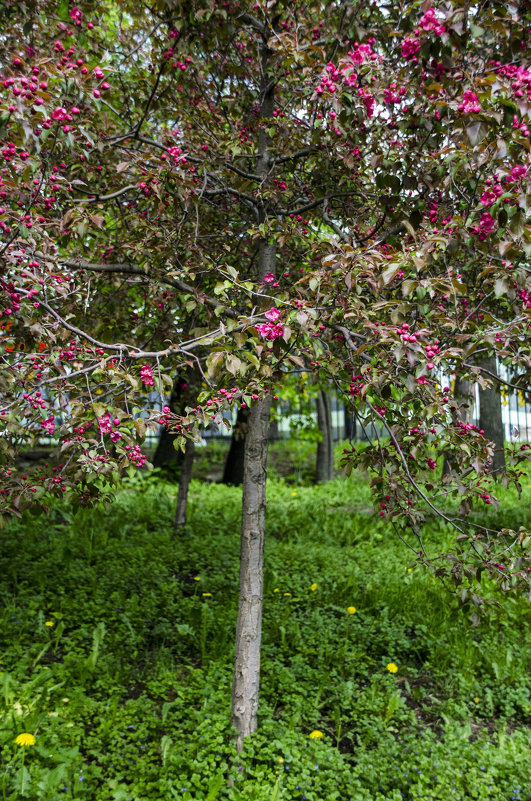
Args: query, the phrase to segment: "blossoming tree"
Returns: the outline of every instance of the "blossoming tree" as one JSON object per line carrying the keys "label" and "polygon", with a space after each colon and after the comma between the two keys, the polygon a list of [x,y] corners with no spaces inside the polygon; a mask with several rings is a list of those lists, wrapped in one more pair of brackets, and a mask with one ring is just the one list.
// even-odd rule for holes
{"label": "blossoming tree", "polygon": [[[474,506],[495,503],[492,445],[479,428],[464,420],[446,377],[453,373],[474,385],[500,384],[495,359],[511,368],[509,387],[528,392],[531,228],[527,220],[531,75],[526,65],[528,11],[523,3],[472,7],[459,1],[425,4],[205,0],[146,5],[117,0],[97,17],[92,3],[39,0],[23,14],[7,14],[1,41],[0,171],[1,287],[0,440],[1,512],[14,514],[52,494],[74,494],[87,504],[124,470],[145,465],[142,443],[148,426],[165,425],[179,433],[181,446],[233,404],[249,406],[243,488],[241,572],[232,715],[239,747],[256,726],[259,681],[267,441],[271,402],[284,374],[296,365],[335,385],[365,429],[371,422],[381,434],[363,450],[347,449],[343,461],[347,472],[357,465],[369,469],[377,507],[417,556],[475,607],[481,603],[476,584],[485,571],[506,591],[527,589],[529,536],[525,530],[494,532],[467,519]],[[443,557],[425,550],[421,524],[427,513],[441,515],[456,530],[456,548]],[[180,416],[164,405],[178,372],[194,369],[207,385]],[[57,458],[24,472],[17,469],[17,451],[44,434],[57,442]],[[518,486],[529,446],[509,447],[503,480]],[[453,466],[442,482],[434,479],[443,450]],[[438,506],[447,495],[461,498],[458,516]]]}

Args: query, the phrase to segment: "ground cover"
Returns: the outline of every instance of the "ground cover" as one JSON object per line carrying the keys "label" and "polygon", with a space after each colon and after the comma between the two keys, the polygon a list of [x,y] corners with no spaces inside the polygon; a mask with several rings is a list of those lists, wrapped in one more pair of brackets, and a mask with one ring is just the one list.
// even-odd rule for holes
{"label": "ground cover", "polygon": [[[47,516],[26,516],[1,532],[0,582],[0,798],[48,801],[67,798],[125,801],[194,800],[379,801],[469,799],[513,801],[531,796],[527,763],[530,745],[529,604],[507,597],[474,627],[455,596],[413,562],[386,522],[372,511],[368,483],[359,475],[321,487],[295,486],[277,478],[269,483],[268,499],[262,689],[259,731],[241,759],[233,758],[229,717],[232,650],[237,604],[240,490],[196,481],[191,486],[189,527],[179,540],[171,535],[176,488],[158,477],[128,481],[108,509],[77,510],[55,503]],[[529,485],[521,502],[510,491],[502,491],[502,511],[486,510],[509,526],[518,524],[531,496]],[[452,541],[448,527],[432,519],[423,534],[427,547],[437,553]],[[23,732],[35,734],[35,744],[20,746],[14,740]],[[485,595],[495,592],[484,578]]]}

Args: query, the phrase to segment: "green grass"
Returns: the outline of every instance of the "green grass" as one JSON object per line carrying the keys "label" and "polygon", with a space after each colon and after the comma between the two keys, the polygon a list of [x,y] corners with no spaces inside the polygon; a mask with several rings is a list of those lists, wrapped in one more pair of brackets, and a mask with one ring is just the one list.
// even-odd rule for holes
{"label": "green grass", "polygon": [[[162,799],[253,801],[395,801],[465,799],[523,801],[531,796],[527,764],[530,744],[529,602],[508,597],[474,628],[453,595],[429,574],[409,562],[409,553],[372,509],[368,484],[358,476],[321,487],[293,486],[277,480],[269,484],[260,727],[242,758],[234,759],[230,726],[230,693],[233,640],[237,608],[240,490],[194,481],[191,488],[189,528],[179,540],[171,537],[176,487],[155,479],[130,481],[108,509],[78,510],[56,503],[46,517],[25,517],[2,531],[0,569],[0,799],[154,801]],[[452,541],[448,528],[433,521],[424,533],[426,545],[438,553]],[[512,525],[526,507],[505,490],[501,512],[488,511]],[[25,731],[37,734],[36,744],[25,749],[24,770],[15,737]],[[385,668],[392,661],[399,669],[394,675]],[[322,739],[309,739],[313,730],[322,731]],[[495,590],[486,582],[482,591],[491,595]]]}

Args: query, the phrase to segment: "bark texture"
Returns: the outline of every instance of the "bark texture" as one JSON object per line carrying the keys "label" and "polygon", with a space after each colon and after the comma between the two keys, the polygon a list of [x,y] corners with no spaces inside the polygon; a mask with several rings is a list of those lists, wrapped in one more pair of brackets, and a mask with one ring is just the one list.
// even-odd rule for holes
{"label": "bark texture", "polygon": [[185,526],[186,522],[187,511],[188,491],[191,478],[195,449],[194,443],[191,439],[187,439],[183,456],[179,484],[177,500],[176,514],[174,530],[176,534]]}
{"label": "bark texture", "polygon": [[240,408],[238,411],[237,420],[232,435],[230,447],[225,462],[222,483],[228,485],[239,486],[243,483],[244,463],[245,441],[249,412],[248,408]]}
{"label": "bark texture", "polygon": [[333,452],[332,426],[331,407],[330,398],[327,392],[323,390],[319,390],[316,400],[318,427],[322,437],[317,447],[316,462],[316,478],[319,483],[325,483],[333,478],[334,459]]}
{"label": "bark texture", "polygon": [[[493,460],[489,471],[498,474],[506,469],[504,449],[504,429],[502,417],[501,397],[497,382],[493,381],[492,386],[486,389],[479,389],[479,404],[480,408],[479,423],[480,429],[484,430],[484,436],[494,444]],[[478,366],[491,373],[497,375],[496,357],[490,357],[478,363]],[[487,372],[484,377],[489,377]]]}
{"label": "bark texture", "polygon": [[266,468],[271,402],[271,396],[267,396],[253,406],[250,411],[245,446],[241,536],[239,599],[235,649],[235,660],[232,693],[232,711],[231,722],[237,733],[236,747],[238,752],[242,751],[244,739],[256,730],[259,693],[263,587],[263,568],[265,529],[266,489]]}

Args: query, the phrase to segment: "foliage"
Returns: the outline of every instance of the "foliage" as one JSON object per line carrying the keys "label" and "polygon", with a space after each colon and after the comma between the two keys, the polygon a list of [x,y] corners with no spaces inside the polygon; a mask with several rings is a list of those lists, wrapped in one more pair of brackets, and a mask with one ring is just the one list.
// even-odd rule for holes
{"label": "foliage", "polygon": [[[412,563],[387,522],[372,511],[370,487],[357,476],[325,486],[295,488],[280,481],[270,481],[267,526],[261,726],[240,758],[234,756],[229,716],[233,633],[237,609],[240,490],[192,482],[189,526],[180,540],[172,537],[175,489],[169,485],[142,479],[126,482],[112,506],[85,510],[54,501],[47,517],[25,516],[3,530],[0,578],[0,709],[1,786],[5,798],[57,801],[61,798],[150,801],[161,798],[191,800],[320,801],[324,798],[360,801],[445,801],[449,798],[516,801],[529,793],[528,759],[531,697],[527,603],[508,597],[473,627],[457,600],[431,573]],[[426,548],[442,549],[451,541],[451,528],[434,517],[424,532]],[[14,741],[21,732],[36,733],[36,745],[26,747],[23,793],[19,796],[21,749]],[[503,492],[505,522],[521,518],[516,492]],[[483,593],[495,599],[496,584],[483,575]],[[385,668],[392,661],[399,667],[395,675]],[[309,740],[314,730],[324,733],[322,739]],[[523,487],[527,504],[531,487]]]}

